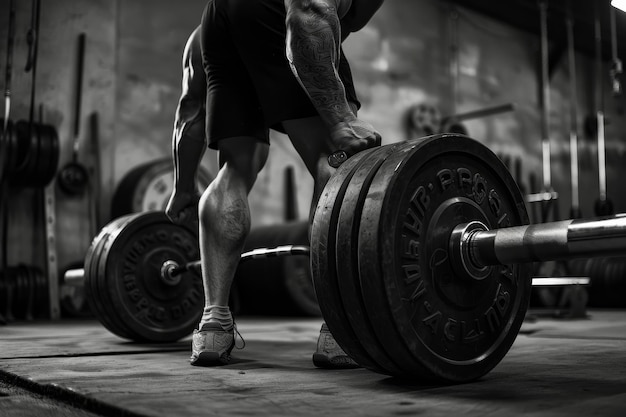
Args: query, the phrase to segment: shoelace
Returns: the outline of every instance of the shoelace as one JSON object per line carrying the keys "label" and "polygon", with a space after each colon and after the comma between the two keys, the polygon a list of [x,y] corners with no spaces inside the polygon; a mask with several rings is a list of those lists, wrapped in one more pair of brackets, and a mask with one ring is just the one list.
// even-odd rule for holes
{"label": "shoelace", "polygon": [[[238,331],[237,326],[236,324],[233,324],[234,328],[234,332],[235,334],[234,338],[235,346],[236,349],[241,350],[245,348],[246,344],[246,343],[240,332]],[[241,339],[242,345],[240,346],[237,345],[237,335]]]}

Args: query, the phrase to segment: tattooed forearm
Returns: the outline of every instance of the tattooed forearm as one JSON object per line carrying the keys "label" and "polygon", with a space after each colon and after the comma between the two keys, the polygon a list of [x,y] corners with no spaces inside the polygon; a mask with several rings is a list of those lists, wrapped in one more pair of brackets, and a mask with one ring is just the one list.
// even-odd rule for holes
{"label": "tattooed forearm", "polygon": [[327,125],[333,126],[353,116],[346,99],[345,90],[337,71],[340,56],[339,52],[341,35],[339,18],[332,2],[321,0],[314,0],[292,1],[287,0],[287,56],[293,72],[309,96],[314,105]]}

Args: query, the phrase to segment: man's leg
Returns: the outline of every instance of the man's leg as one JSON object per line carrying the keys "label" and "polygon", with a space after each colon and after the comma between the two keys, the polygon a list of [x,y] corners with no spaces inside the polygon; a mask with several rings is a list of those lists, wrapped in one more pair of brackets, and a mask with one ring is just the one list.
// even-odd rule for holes
{"label": "man's leg", "polygon": [[329,154],[326,138],[329,136],[328,130],[322,121],[320,117],[313,117],[284,121],[283,126],[292,143],[314,180],[314,189],[310,212],[310,221],[313,221],[313,213],[324,187],[330,177],[335,170],[328,165],[327,158]]}
{"label": "man's leg", "polygon": [[228,305],[231,286],[245,240],[250,230],[250,214],[248,202],[248,195],[260,171],[267,160],[269,146],[251,137],[235,137],[219,141],[219,154],[220,170],[215,179],[203,194],[199,204],[200,246],[203,279],[205,294],[205,307],[198,331],[194,332],[194,336],[191,363],[195,365],[208,365],[228,362],[234,343],[233,320]]}
{"label": "man's leg", "polygon": [[[316,117],[284,121],[283,125],[294,147],[307,167],[314,179],[314,190],[309,218],[312,223],[315,208],[325,185],[334,171],[328,164],[327,159],[329,152],[326,139],[330,134],[320,117]],[[313,361],[316,366],[324,368],[353,368],[359,366],[338,346],[325,323],[323,323],[317,343],[317,349],[313,356]]]}

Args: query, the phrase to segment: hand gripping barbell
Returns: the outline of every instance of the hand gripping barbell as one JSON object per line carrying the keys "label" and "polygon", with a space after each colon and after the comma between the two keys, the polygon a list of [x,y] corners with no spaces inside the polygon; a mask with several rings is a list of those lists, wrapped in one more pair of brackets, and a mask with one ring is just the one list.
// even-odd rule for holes
{"label": "hand gripping barbell", "polygon": [[[463,383],[484,376],[499,363],[515,340],[528,306],[533,261],[623,254],[626,250],[626,216],[529,225],[524,198],[509,172],[493,152],[478,142],[461,135],[443,134],[371,149],[352,156],[339,167],[327,183],[316,208],[311,231],[311,247],[264,249],[243,254],[242,260],[254,257],[309,253],[314,284],[321,312],[338,344],[362,366],[381,373],[416,379]],[[108,329],[121,336],[137,340],[165,341],[187,336],[197,323],[204,301],[200,279],[184,279],[185,274],[197,274],[198,264],[197,231],[171,224],[163,213],[144,213],[116,220],[95,238],[85,260],[85,286],[97,315]]]}

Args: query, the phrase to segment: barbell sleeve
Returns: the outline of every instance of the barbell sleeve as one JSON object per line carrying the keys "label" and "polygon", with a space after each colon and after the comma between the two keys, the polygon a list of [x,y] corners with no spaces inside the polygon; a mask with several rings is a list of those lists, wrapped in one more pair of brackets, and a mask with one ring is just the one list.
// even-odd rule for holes
{"label": "barbell sleeve", "polygon": [[465,229],[462,233],[453,233],[451,237],[451,248],[455,245],[465,252],[462,257],[469,260],[477,269],[493,265],[508,264],[596,257],[626,256],[626,214],[619,214],[611,217],[591,219],[570,220],[489,230],[484,227],[465,227],[468,225],[459,225],[455,230]]}
{"label": "barbell sleeve", "polygon": [[84,268],[78,268],[74,269],[70,269],[64,272],[64,278],[63,282],[67,285],[74,286],[80,286],[84,284]]}

